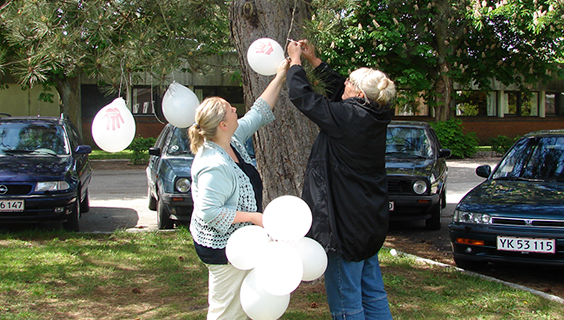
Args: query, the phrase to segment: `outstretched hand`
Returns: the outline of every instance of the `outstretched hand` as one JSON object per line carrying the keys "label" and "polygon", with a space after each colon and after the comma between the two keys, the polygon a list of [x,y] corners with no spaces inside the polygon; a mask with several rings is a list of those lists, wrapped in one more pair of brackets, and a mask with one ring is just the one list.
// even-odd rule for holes
{"label": "outstretched hand", "polygon": [[290,60],[288,59],[283,59],[277,68],[276,78],[277,77],[283,77],[285,80],[286,75],[290,65]]}
{"label": "outstretched hand", "polygon": [[288,55],[291,62],[291,64],[296,64],[301,65],[301,61],[302,47],[299,41],[290,41],[288,44],[287,49]]}
{"label": "outstretched hand", "polygon": [[301,47],[303,56],[307,59],[305,60],[311,61],[316,58],[315,53],[315,46],[306,39],[303,39],[298,41]]}
{"label": "outstretched hand", "polygon": [[321,64],[322,60],[317,57],[315,51],[315,46],[306,39],[304,39],[297,41],[292,41],[288,44],[287,51],[291,61],[291,64],[296,64],[301,65],[301,55],[315,68]]}

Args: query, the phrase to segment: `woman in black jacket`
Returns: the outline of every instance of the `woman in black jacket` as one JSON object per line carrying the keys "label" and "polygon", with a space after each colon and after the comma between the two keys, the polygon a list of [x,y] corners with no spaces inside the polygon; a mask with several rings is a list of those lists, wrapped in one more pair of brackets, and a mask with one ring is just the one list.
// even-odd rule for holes
{"label": "woman in black jacket", "polygon": [[[387,126],[391,119],[390,102],[395,96],[395,85],[382,72],[367,68],[357,69],[345,80],[317,57],[313,45],[304,40],[290,42],[287,49],[292,64],[286,76],[290,100],[305,115],[320,127],[320,132],[313,145],[306,169],[302,197],[310,206],[314,218],[309,235],[321,244],[328,253],[328,266],[324,277],[328,302],[333,319],[392,319],[378,261],[378,254],[387,234],[389,213],[385,161],[386,136]],[[315,93],[312,88],[301,65],[301,54],[315,69],[315,73],[325,82],[328,97]]]}

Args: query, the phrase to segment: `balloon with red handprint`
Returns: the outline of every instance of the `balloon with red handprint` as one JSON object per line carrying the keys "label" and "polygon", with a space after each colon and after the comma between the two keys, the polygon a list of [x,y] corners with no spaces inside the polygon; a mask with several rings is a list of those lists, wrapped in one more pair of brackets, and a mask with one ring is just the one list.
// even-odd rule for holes
{"label": "balloon with red handprint", "polygon": [[124,121],[118,108],[107,108],[105,113],[103,116],[103,118],[106,123],[106,130],[110,130],[110,126],[112,131],[116,131],[115,130],[120,128],[120,123],[124,123]]}
{"label": "balloon with red handprint", "polygon": [[117,98],[97,112],[92,124],[92,136],[96,144],[103,150],[109,152],[118,152],[123,150],[130,145],[135,135],[136,128],[134,118],[131,112],[127,107],[123,98]]}
{"label": "balloon with red handprint", "polygon": [[280,44],[274,40],[269,38],[259,38],[250,45],[247,54],[247,59],[250,66],[254,71],[262,75],[275,75],[278,67],[284,59],[284,51]]}

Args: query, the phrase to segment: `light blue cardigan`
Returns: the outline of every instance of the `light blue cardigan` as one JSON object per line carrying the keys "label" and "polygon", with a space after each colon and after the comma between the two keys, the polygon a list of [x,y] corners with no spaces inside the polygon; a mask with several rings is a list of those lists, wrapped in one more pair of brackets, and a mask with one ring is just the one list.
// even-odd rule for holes
{"label": "light blue cardigan", "polygon": [[[191,220],[190,229],[194,241],[200,245],[216,249],[220,249],[225,247],[228,239],[235,230],[252,223],[242,223],[232,224],[237,211],[257,212],[256,200],[253,188],[249,179],[223,148],[211,141],[206,140],[195,156],[191,169],[192,179],[192,195],[194,206]],[[259,128],[268,124],[274,120],[274,115],[270,107],[265,100],[259,98],[245,115],[237,121],[239,125],[230,143],[239,153],[245,162],[251,164],[251,159],[245,148],[245,143]]]}

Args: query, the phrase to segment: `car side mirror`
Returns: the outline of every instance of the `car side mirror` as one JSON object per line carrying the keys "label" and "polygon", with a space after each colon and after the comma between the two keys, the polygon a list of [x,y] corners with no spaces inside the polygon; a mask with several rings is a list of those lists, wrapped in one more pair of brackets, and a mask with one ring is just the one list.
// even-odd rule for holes
{"label": "car side mirror", "polygon": [[451,156],[451,150],[449,149],[440,149],[439,152],[439,158],[446,158]]}
{"label": "car side mirror", "polygon": [[489,177],[491,173],[491,169],[490,165],[481,165],[476,168],[476,174],[481,177],[486,178],[488,178]]}
{"label": "car side mirror", "polygon": [[93,151],[92,150],[91,146],[87,145],[80,145],[76,148],[75,153],[78,154],[89,154]]}
{"label": "car side mirror", "polygon": [[150,147],[148,151],[149,155],[158,156],[162,155],[161,154],[161,149],[158,147]]}

